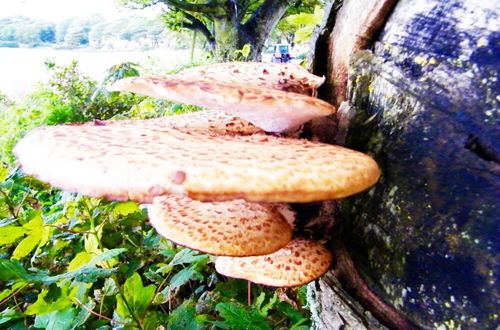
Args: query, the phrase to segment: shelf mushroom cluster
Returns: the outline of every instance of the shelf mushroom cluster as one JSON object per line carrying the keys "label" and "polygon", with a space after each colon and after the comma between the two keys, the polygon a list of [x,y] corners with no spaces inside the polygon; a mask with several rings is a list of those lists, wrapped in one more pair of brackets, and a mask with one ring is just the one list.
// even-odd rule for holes
{"label": "shelf mushroom cluster", "polygon": [[295,286],[307,283],[322,275],[330,267],[331,255],[320,243],[300,238],[292,239],[293,226],[282,203],[316,201],[341,198],[365,190],[378,180],[380,172],[374,160],[367,155],[338,146],[268,134],[290,130],[313,118],[332,114],[335,110],[331,105],[311,96],[324,80],[299,67],[288,64],[250,63],[224,63],[189,69],[179,74],[162,77],[135,77],[122,79],[108,88],[114,90],[134,92],[202,106],[212,109],[198,112],[147,120],[102,121],[80,125],[65,125],[40,127],[30,132],[19,142],[14,151],[25,173],[39,178],[57,187],[91,196],[123,201],[130,200],[149,204],[150,221],[159,233],[178,244],[218,256],[215,269],[222,274],[272,286]]}

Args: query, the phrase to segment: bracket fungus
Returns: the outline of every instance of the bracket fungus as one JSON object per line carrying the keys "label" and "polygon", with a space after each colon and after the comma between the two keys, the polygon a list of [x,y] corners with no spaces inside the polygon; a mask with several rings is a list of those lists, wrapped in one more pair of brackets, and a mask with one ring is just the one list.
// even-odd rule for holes
{"label": "bracket fungus", "polygon": [[[132,92],[146,95],[223,111],[235,115],[248,121],[268,132],[284,132],[295,128],[312,119],[327,116],[335,113],[335,108],[330,104],[322,100],[307,95],[284,91],[296,87],[301,90],[305,88],[299,80],[293,84],[288,79],[286,84],[279,84],[280,78],[268,78],[267,82],[260,79],[268,75],[254,76],[245,73],[245,81],[237,82],[227,78],[227,72],[223,67],[216,65],[212,68],[205,69],[211,72],[226,72],[225,74],[212,74],[200,77],[193,74],[194,70],[184,75],[182,73],[168,76],[128,77],[117,81],[107,88],[111,91]],[[322,81],[318,76],[315,82],[310,83],[307,88],[311,89]],[[282,70],[282,74],[294,77],[293,73]],[[305,76],[302,80],[313,81],[310,77]],[[248,66],[242,65],[242,71]],[[231,66],[230,72],[236,70]],[[268,71],[279,71],[274,68]],[[288,70],[294,72],[301,70]],[[265,82],[265,87],[260,86]]]}
{"label": "bracket fungus", "polygon": [[[153,203],[149,208],[152,223],[159,233],[179,244],[217,255],[227,255],[216,260],[216,268],[220,273],[272,286],[294,286],[306,283],[325,273],[331,262],[331,254],[317,242],[301,239],[291,240],[292,228],[278,205],[256,203],[289,202],[308,202],[342,198],[362,191],[375,184],[381,173],[372,157],[339,146],[267,134],[263,131],[280,132],[293,128],[313,118],[334,113],[334,106],[305,94],[312,94],[324,79],[305,73],[303,69],[290,66],[235,63],[215,65],[188,70],[182,74],[159,78],[126,78],[110,86],[112,90],[141,92],[146,94],[216,109],[149,120],[98,121],[86,124],[39,127],[28,133],[15,147],[14,152],[24,172],[60,188],[94,197],[103,197],[114,200],[132,200],[142,203]],[[187,216],[187,209],[195,215],[191,222]],[[210,217],[210,223],[201,219]]]}
{"label": "bracket fungus", "polygon": [[331,253],[321,244],[313,240],[297,238],[291,241],[283,248],[269,255],[236,258],[234,257],[219,257],[216,259],[215,266],[218,273],[230,277],[248,280],[255,283],[268,286],[283,287],[291,287],[305,284],[321,276],[329,269],[332,259]]}
{"label": "bracket fungus", "polygon": [[196,250],[214,255],[235,256],[240,257],[270,254],[285,246],[292,239],[292,228],[280,213],[274,205],[248,202],[240,199],[223,202],[200,202],[186,197],[169,195],[155,198],[152,204],[148,208],[150,222],[160,235],[178,244]]}
{"label": "bracket fungus", "polygon": [[377,181],[380,173],[377,164],[371,157],[343,147],[297,139],[269,136],[258,134],[246,136],[237,135],[233,136],[195,133],[172,127],[154,127],[139,125],[108,125],[100,123],[99,125],[70,125],[39,127],[30,132],[19,142],[14,151],[26,174],[35,176],[57,187],[95,197],[104,197],[117,200],[132,200],[143,203],[150,203],[155,196],[171,193],[180,193],[199,200],[226,200],[242,198],[252,201],[279,202],[306,202],[340,198],[365,190]]}
{"label": "bracket fungus", "polygon": [[320,77],[310,73],[304,68],[298,65],[278,63],[248,62],[231,62],[227,63],[218,63],[209,65],[192,67],[184,70],[179,73],[186,77],[195,77],[198,79],[215,79],[229,83],[248,86],[268,88],[308,95],[314,95],[316,91],[325,81],[325,77]]}

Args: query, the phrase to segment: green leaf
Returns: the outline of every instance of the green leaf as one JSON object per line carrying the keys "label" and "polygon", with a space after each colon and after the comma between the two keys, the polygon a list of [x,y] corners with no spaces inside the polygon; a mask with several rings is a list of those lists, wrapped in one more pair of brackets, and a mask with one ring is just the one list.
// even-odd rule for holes
{"label": "green leaf", "polygon": [[293,326],[298,326],[309,320],[309,319],[305,318],[303,314],[294,308],[293,307],[293,306],[286,302],[280,302],[276,305],[276,309],[283,314],[289,318]]}
{"label": "green leaf", "polygon": [[48,290],[44,290],[40,292],[36,301],[26,309],[25,314],[30,315],[41,315],[51,313],[55,311],[63,310],[72,305],[72,303],[63,289],[60,296],[57,300],[52,303],[49,303],[44,299],[47,295],[49,291]]}
{"label": "green leaf", "polygon": [[20,259],[28,255],[37,245],[40,241],[41,232],[39,231],[38,231],[31,234],[26,237],[18,244],[16,248],[13,252],[12,258],[16,259]]}
{"label": "green leaf", "polygon": [[16,226],[5,226],[7,227],[2,227],[0,231],[0,245],[4,245],[13,243],[14,242],[20,237],[27,233],[29,231],[28,230],[22,227]]}
{"label": "green leaf", "polygon": [[256,329],[254,330],[263,329],[272,329],[266,320],[266,319],[253,309],[250,309],[234,303],[225,303],[221,302],[216,305],[215,308],[219,313],[222,318],[224,318],[224,323],[231,329],[236,329],[234,330],[243,329]]}
{"label": "green leaf", "polygon": [[194,330],[200,330],[204,329],[204,324],[198,320],[200,319],[196,317],[196,311],[194,302],[186,301],[169,314],[167,329],[170,330],[181,330],[185,329]]}
{"label": "green leaf", "polygon": [[171,280],[170,281],[170,289],[176,288],[181,286],[188,282],[197,272],[194,265],[191,267],[183,269],[173,276]]}
{"label": "green leaf", "polygon": [[119,292],[115,282],[112,278],[107,278],[104,283],[104,285],[102,290],[102,294],[105,296],[109,296],[114,295]]}
{"label": "green leaf", "polygon": [[85,251],[83,251],[76,254],[69,264],[67,270],[68,272],[73,271],[83,266],[84,266],[92,260],[93,255]]}
{"label": "green leaf", "polygon": [[42,229],[43,225],[43,219],[40,212],[37,212],[30,220],[29,222],[23,225],[23,227],[31,231],[39,231]]}
{"label": "green leaf", "polygon": [[183,264],[187,264],[198,263],[207,262],[209,258],[209,256],[205,254],[199,254],[198,252],[188,249],[184,249],[177,253],[169,264],[169,265],[173,266]]}
{"label": "green leaf", "polygon": [[19,319],[23,317],[23,314],[21,314],[17,313],[15,309],[8,307],[1,312],[0,313],[0,325],[10,322],[14,320]]}
{"label": "green leaf", "polygon": [[5,281],[16,280],[20,280],[30,282],[31,277],[26,271],[19,261],[15,259],[10,261],[8,260],[0,259],[0,278]]}
{"label": "green leaf", "polygon": [[87,308],[81,308],[79,312],[75,317],[73,321],[73,324],[72,329],[78,328],[79,327],[83,325],[91,315],[92,314],[88,311],[94,309],[96,304],[92,301],[90,301],[84,305]]}
{"label": "green leaf", "polygon": [[152,284],[146,287],[143,286],[142,279],[138,273],[134,273],[132,276],[127,279],[123,286],[123,291],[124,297],[121,297],[126,300],[128,307],[132,309],[131,313],[132,312],[136,315],[141,318],[145,315],[146,310],[152,301],[156,290],[156,286]]}
{"label": "green leaf", "polygon": [[59,311],[55,311],[48,314],[41,315],[37,315],[34,326],[37,328],[42,328],[48,330],[69,330],[75,328],[74,324],[74,320],[77,313],[77,310],[73,308],[69,308]]}
{"label": "green leaf", "polygon": [[263,302],[264,302],[266,296],[265,292],[261,292],[260,294],[255,300],[253,304],[258,310],[260,310]]}
{"label": "green leaf", "polygon": [[268,315],[269,310],[274,307],[274,306],[278,300],[278,296],[275,292],[272,297],[267,304],[266,303],[263,307],[259,307],[258,309],[261,315],[265,317],[269,316]]}
{"label": "green leaf", "polygon": [[141,212],[141,210],[138,204],[134,202],[128,201],[130,202],[125,202],[119,203],[114,207],[112,212],[114,216],[126,216],[133,213],[140,212]]}
{"label": "green leaf", "polygon": [[109,277],[116,269],[104,269],[95,267],[97,263],[108,260],[126,251],[124,248],[119,248],[106,251],[95,257],[85,266],[73,271],[53,276],[49,276],[46,272],[28,273],[17,259],[9,260],[0,259],[0,277],[4,280],[20,280],[26,282],[41,282],[45,284],[50,284],[56,282],[61,279],[76,279],[76,280],[88,283],[94,282],[99,278]]}
{"label": "green leaf", "polygon": [[321,22],[318,22],[314,14],[306,13],[298,13],[300,14],[291,15],[286,18],[286,19],[290,24],[295,25],[305,25],[318,24]]}
{"label": "green leaf", "polygon": [[127,249],[123,248],[114,248],[116,249],[111,249],[106,251],[95,257],[88,263],[88,266],[94,266],[99,263],[109,260],[127,251]]}

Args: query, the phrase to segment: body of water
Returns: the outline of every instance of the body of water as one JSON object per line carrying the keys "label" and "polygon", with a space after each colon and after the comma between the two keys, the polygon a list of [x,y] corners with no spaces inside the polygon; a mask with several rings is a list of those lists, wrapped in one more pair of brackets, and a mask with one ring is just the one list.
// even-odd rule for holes
{"label": "body of water", "polygon": [[164,50],[142,51],[110,51],[88,50],[61,50],[38,48],[0,48],[0,92],[6,94],[11,98],[17,98],[29,92],[33,89],[36,82],[47,80],[50,75],[44,64],[48,58],[59,65],[68,64],[73,60],[78,60],[81,71],[99,81],[103,79],[108,68],[116,64],[127,61],[143,64],[151,69],[152,65],[158,66],[158,72],[162,72],[178,65],[189,61],[189,51]]}

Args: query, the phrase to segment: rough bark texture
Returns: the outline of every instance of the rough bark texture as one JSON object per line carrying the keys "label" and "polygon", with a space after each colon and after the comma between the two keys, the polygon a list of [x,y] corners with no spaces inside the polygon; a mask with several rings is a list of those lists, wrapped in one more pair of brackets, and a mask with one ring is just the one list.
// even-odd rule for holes
{"label": "rough bark texture", "polygon": [[348,70],[349,64],[352,58],[353,54],[360,50],[365,49],[371,45],[373,37],[378,32],[385,22],[386,18],[393,7],[397,0],[360,0],[356,1],[344,1],[343,5],[338,12],[333,30],[330,36],[327,74],[330,78],[326,88],[331,91],[328,101],[338,107],[346,99],[346,93]]}
{"label": "rough bark texture", "polygon": [[[497,281],[500,276],[500,234],[498,225],[500,205],[500,79],[500,3],[495,1],[469,0],[399,0],[373,50],[357,53],[350,66],[347,100],[342,106],[338,135],[348,147],[370,153],[375,156],[384,173],[380,182],[372,191],[342,200],[338,220],[343,226],[342,238],[369,287],[381,298],[421,328],[495,329],[499,325],[500,291]],[[340,328],[331,321],[332,307],[326,302],[332,297],[332,303],[341,300],[331,293],[335,288],[326,278],[316,287],[309,287],[316,303],[314,311],[316,328]]]}

